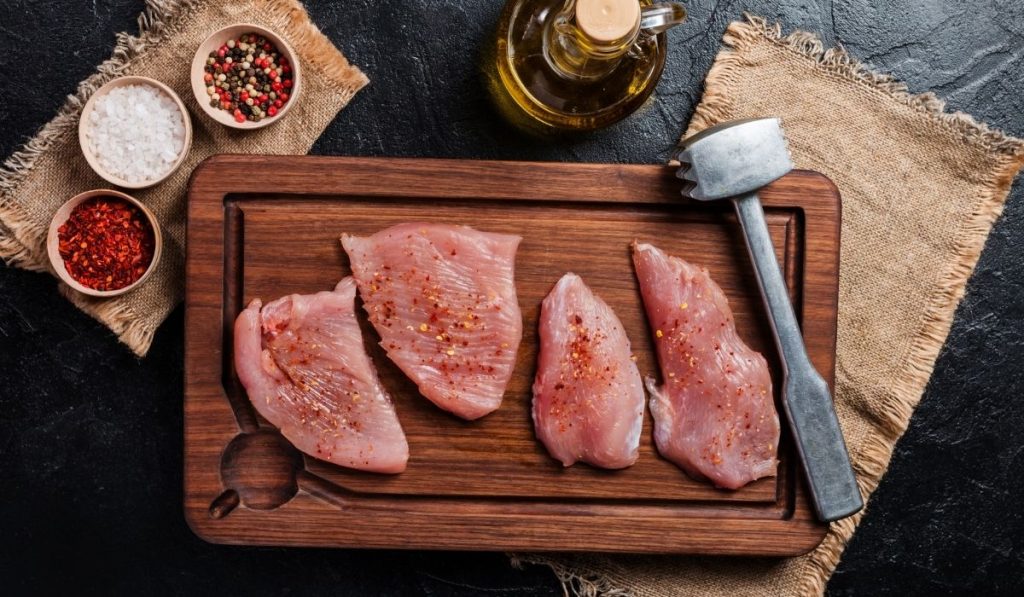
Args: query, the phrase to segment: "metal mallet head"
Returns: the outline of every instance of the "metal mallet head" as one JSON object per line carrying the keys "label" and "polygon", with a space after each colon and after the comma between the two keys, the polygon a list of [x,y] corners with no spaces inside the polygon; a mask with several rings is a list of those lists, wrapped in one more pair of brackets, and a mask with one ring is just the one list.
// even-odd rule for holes
{"label": "metal mallet head", "polygon": [[790,172],[793,168],[783,132],[778,118],[759,118],[732,121],[713,126],[684,140],[676,157],[681,164],[676,176],[689,182],[682,191],[684,196],[703,201],[734,197],[755,191]]}

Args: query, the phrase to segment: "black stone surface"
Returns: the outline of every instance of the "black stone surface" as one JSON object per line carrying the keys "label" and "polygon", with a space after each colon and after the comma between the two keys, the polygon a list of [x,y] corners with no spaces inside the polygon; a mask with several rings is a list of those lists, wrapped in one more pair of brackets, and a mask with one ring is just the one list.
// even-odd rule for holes
{"label": "black stone surface", "polygon": [[[181,513],[182,311],[178,309],[160,330],[149,358],[137,360],[106,330],[59,297],[49,276],[0,267],[0,591],[6,594],[48,594],[56,591],[111,594],[560,595],[558,584],[547,569],[511,570],[502,554],[244,548],[207,545],[189,533]],[[746,9],[822,35],[827,45],[840,42],[857,56],[906,80],[914,91],[934,90],[951,104],[1011,133],[1024,136],[1024,5],[1018,0],[873,0],[691,1],[691,22],[672,33],[669,64],[652,107],[615,128],[574,143],[541,145],[516,135],[491,114],[476,74],[475,58],[500,9],[501,0],[322,0],[307,3],[314,20],[373,81],[331,125],[313,152],[342,155],[417,156],[651,163],[663,161],[687,121],[726,24]],[[830,595],[1024,594],[1024,266],[1024,192],[1018,183],[981,259],[925,397],[828,589]],[[135,31],[142,0],[0,1],[0,155],[7,156],[50,119],[68,92],[110,53],[116,31]]]}

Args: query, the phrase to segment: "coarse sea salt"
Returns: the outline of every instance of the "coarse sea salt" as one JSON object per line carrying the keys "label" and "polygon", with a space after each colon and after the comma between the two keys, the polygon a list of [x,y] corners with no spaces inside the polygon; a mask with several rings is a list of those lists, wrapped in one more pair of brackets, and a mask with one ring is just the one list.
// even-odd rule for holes
{"label": "coarse sea salt", "polygon": [[161,177],[171,170],[184,148],[185,136],[185,124],[177,103],[163,91],[150,85],[128,85],[112,89],[97,99],[89,116],[86,134],[92,152],[104,171],[131,184],[144,183]]}

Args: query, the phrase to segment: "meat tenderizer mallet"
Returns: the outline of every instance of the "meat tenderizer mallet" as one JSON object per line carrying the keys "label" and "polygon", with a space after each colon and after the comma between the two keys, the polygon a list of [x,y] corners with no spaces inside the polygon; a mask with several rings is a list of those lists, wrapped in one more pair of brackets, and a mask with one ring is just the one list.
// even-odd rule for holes
{"label": "meat tenderizer mallet", "polygon": [[779,118],[760,118],[731,121],[717,125],[683,140],[677,158],[681,164],[676,176],[689,182],[682,192],[684,196],[703,201],[731,198],[742,228],[781,358],[784,377],[782,401],[806,474],[817,515],[822,521],[833,521],[852,515],[862,508],[863,504],[827,384],[810,361],[774,250],[757,190],[791,171],[793,167]]}

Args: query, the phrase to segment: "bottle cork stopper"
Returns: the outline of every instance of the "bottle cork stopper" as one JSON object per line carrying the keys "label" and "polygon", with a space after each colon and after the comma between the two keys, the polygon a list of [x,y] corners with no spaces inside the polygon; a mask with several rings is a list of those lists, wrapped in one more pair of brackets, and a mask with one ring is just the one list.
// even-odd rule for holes
{"label": "bottle cork stopper", "polygon": [[633,33],[639,24],[641,12],[639,0],[577,0],[575,9],[577,26],[589,37],[597,42],[611,42],[619,40]]}

